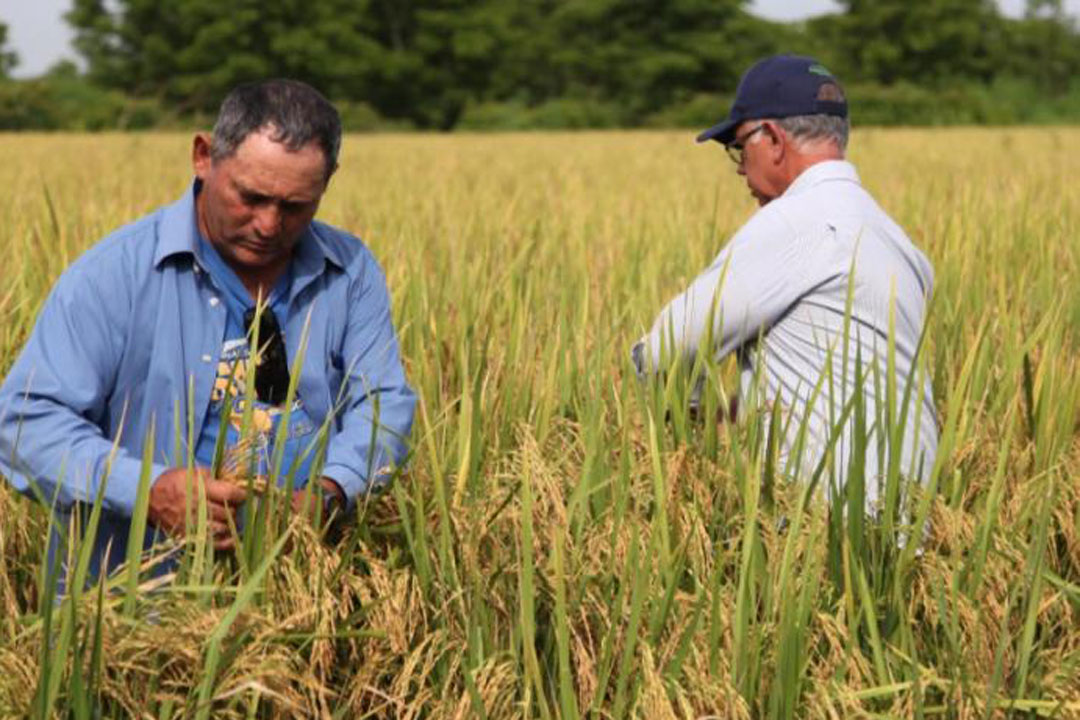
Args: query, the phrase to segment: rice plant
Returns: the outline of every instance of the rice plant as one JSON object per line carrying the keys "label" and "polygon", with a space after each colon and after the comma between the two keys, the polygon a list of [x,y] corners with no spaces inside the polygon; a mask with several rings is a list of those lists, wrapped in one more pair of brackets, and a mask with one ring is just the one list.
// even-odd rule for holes
{"label": "rice plant", "polygon": [[[296,519],[272,492],[250,501],[237,552],[218,553],[203,539],[165,545],[153,557],[133,553],[119,574],[89,580],[80,544],[71,542],[67,578],[49,572],[44,552],[53,521],[40,503],[0,489],[0,717],[741,718],[1080,717],[1080,193],[1080,130],[1042,129],[857,130],[850,150],[864,183],[934,261],[936,287],[917,380],[932,386],[942,429],[937,461],[924,487],[887,468],[855,468],[844,492],[831,492],[825,471],[817,482],[789,482],[775,457],[776,412],[748,413],[736,424],[708,422],[736,391],[734,367],[707,358],[644,386],[633,375],[627,351],[666,300],[684,287],[755,208],[721,151],[695,146],[686,132],[349,137],[320,216],[365,238],[386,269],[407,373],[420,398],[409,465],[386,492],[362,502],[352,525],[324,534]],[[186,135],[0,135],[4,263],[0,296],[0,373],[11,366],[55,277],[105,232],[179,196],[190,180]],[[856,425],[887,430],[856,442],[894,442],[910,393],[906,387],[889,387],[882,418],[863,417],[857,399],[845,410]],[[74,539],[93,533],[102,509],[95,505],[57,531]],[[865,517],[861,492],[884,476],[883,510]],[[221,448],[221,467],[247,484],[242,453]],[[702,410],[690,411],[693,384],[704,384]],[[205,507],[194,497],[192,525],[206,524]],[[278,462],[273,475],[295,482]]]}

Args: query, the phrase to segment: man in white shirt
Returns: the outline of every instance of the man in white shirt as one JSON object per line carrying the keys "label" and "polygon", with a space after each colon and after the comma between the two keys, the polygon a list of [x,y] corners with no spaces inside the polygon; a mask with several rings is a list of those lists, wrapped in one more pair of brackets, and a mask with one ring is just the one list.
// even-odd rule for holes
{"label": "man in white shirt", "polygon": [[[861,185],[854,167],[843,159],[849,131],[847,104],[841,86],[829,71],[811,58],[784,55],[763,59],[744,74],[728,118],[699,135],[698,142],[713,140],[723,144],[761,207],[698,277],[660,312],[649,333],[631,349],[639,375],[655,374],[671,362],[692,361],[700,351],[719,358],[736,351],[740,362],[740,412],[771,411],[777,403],[781,412],[780,467],[791,478],[809,479],[820,469],[825,487],[843,488],[852,465],[852,449],[863,444],[867,511],[875,511],[890,464],[909,479],[926,480],[934,463],[938,432],[929,381],[916,362],[934,273],[928,260]],[[865,432],[866,442],[857,444],[855,434]],[[701,347],[711,336],[713,347]]]}

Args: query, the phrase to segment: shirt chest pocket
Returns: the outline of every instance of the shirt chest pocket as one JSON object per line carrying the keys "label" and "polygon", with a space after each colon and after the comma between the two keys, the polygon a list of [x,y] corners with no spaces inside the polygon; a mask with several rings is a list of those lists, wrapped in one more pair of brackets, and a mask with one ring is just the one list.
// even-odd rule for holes
{"label": "shirt chest pocket", "polygon": [[335,314],[328,317],[326,337],[326,356],[325,354],[327,388],[329,395],[328,401],[331,407],[335,407],[343,398],[343,385],[348,377],[349,370],[345,344],[346,340],[346,324],[343,318]]}
{"label": "shirt chest pocket", "polygon": [[328,384],[332,402],[336,401],[340,394],[346,371],[344,357],[339,348],[334,348],[329,351],[328,374]]}

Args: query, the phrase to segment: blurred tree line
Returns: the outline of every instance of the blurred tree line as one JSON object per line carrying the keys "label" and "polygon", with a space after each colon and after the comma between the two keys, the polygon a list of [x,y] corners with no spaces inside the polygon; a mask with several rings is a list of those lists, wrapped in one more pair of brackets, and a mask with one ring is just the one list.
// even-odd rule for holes
{"label": "blurred tree line", "polygon": [[[414,127],[427,129],[708,125],[724,114],[741,72],[759,56],[786,51],[815,55],[843,80],[852,102],[853,122],[869,124],[997,123],[1080,120],[1080,32],[1058,0],[1029,0],[1024,18],[1003,18],[993,0],[842,0],[840,12],[797,23],[775,23],[749,14],[745,0],[277,0],[236,0],[227,4],[212,0],[75,0],[65,18],[76,31],[75,46],[88,65],[84,74],[68,62],[31,81],[0,81],[0,127],[143,127],[208,121],[227,89],[241,81],[272,76],[296,77],[312,83],[340,105],[346,125],[353,130]],[[16,58],[2,50],[6,29],[0,24],[0,79],[9,72]]]}

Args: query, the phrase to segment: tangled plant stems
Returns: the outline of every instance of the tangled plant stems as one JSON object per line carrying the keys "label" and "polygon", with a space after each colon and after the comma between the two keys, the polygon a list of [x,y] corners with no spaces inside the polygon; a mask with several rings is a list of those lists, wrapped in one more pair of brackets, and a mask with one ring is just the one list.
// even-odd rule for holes
{"label": "tangled plant stems", "polygon": [[[1080,130],[860,130],[851,150],[864,182],[931,257],[938,276],[921,366],[941,412],[942,442],[930,484],[922,489],[887,471],[889,505],[874,519],[853,511],[873,468],[829,501],[825,473],[814,491],[786,482],[770,455],[767,413],[727,427],[695,421],[687,410],[687,389],[697,376],[707,384],[708,417],[735,387],[731,365],[703,362],[656,385],[640,386],[628,371],[627,348],[656,310],[708,261],[754,207],[721,153],[693,145],[683,133],[632,133],[350,137],[322,214],[366,239],[386,269],[408,374],[420,395],[411,464],[386,492],[361,504],[356,524],[328,536],[297,520],[273,492],[251,508],[236,553],[218,554],[198,539],[164,548],[179,560],[166,578],[154,578],[155,557],[134,557],[125,571],[56,599],[42,559],[49,515],[5,487],[0,501],[0,716],[532,718],[1080,717],[1080,342],[1080,194]],[[0,372],[11,365],[55,276],[101,234],[173,198],[187,183],[186,138],[176,135],[0,136],[11,160],[0,167],[4,283],[0,290]],[[861,419],[894,429],[906,394],[892,387],[886,417]],[[94,513],[77,532],[93,532]]]}

